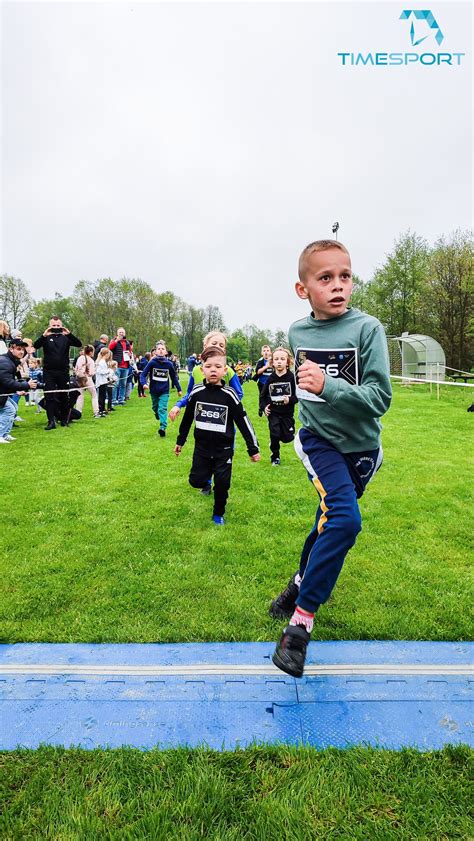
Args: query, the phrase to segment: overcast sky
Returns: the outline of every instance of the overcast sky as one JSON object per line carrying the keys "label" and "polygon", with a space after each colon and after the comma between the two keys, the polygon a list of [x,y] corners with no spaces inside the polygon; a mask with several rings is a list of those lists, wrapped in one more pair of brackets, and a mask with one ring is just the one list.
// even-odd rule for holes
{"label": "overcast sky", "polygon": [[[78,279],[140,277],[158,291],[170,289],[194,306],[219,305],[229,330],[252,322],[261,327],[284,328],[307,312],[307,303],[297,300],[293,288],[299,251],[312,239],[330,236],[333,221],[340,222],[340,239],[351,249],[354,271],[368,280],[400,232],[410,228],[433,242],[440,234],[471,225],[471,100],[472,45],[469,3],[445,2],[430,5],[445,39],[439,48],[429,30],[417,22],[417,37],[429,36],[421,46],[411,47],[410,22],[399,20],[403,2],[302,3],[4,2],[2,6],[2,226],[0,272],[22,278],[36,299],[71,292]],[[460,66],[343,66],[337,52],[426,52],[465,52]],[[426,9],[427,3],[408,3],[409,8]]]}

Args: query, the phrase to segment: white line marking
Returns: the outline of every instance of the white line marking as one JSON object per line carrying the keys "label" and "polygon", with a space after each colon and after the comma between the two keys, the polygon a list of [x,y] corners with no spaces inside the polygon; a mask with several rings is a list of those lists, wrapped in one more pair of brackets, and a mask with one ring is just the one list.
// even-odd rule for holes
{"label": "white line marking", "polygon": [[[243,664],[135,665],[42,664],[22,664],[0,665],[0,674],[36,675],[40,674],[63,675],[105,675],[155,676],[204,675],[273,675],[283,673],[272,664],[267,665]],[[324,665],[310,664],[305,667],[305,676],[322,675],[382,675],[386,674],[409,675],[474,675],[474,667],[467,664],[347,664]]]}

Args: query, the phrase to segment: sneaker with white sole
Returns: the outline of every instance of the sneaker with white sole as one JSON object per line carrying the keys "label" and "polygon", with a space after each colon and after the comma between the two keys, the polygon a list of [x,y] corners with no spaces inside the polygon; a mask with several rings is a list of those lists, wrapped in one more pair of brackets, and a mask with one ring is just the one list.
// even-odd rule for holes
{"label": "sneaker with white sole", "polygon": [[8,444],[11,442],[6,439],[7,438],[3,437],[4,436],[0,437],[0,444]]}
{"label": "sneaker with white sole", "polygon": [[5,434],[4,437],[4,438],[7,442],[11,442],[16,440],[16,437],[13,436],[9,434]]}
{"label": "sneaker with white sole", "polygon": [[303,676],[307,647],[310,640],[310,635],[302,625],[288,625],[283,632],[283,633],[272,657],[273,663],[280,669],[291,676],[299,677]]}

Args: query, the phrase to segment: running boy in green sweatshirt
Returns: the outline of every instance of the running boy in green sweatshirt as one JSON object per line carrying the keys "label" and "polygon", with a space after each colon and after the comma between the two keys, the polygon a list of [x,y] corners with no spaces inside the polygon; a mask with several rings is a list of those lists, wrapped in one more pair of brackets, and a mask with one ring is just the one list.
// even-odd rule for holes
{"label": "running boy in green sweatshirt", "polygon": [[329,598],[348,552],[354,544],[361,527],[361,517],[357,501],[381,464],[380,418],[389,408],[391,397],[387,343],[383,327],[377,319],[355,308],[348,308],[353,285],[350,255],[341,242],[321,239],[308,245],[300,255],[296,293],[301,299],[310,301],[311,314],[291,325],[288,338],[294,355],[301,427],[295,438],[295,449],[319,495],[319,504],[314,525],[303,546],[299,569],[282,593],[271,603],[270,614],[275,618],[290,618],[273,655],[273,661],[281,670],[299,678],[303,673],[306,653],[316,611]]}

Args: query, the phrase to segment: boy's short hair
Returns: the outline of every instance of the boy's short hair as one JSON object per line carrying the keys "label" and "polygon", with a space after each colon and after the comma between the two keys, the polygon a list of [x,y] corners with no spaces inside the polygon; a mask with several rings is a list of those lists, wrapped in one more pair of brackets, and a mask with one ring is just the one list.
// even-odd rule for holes
{"label": "boy's short hair", "polygon": [[306,266],[307,259],[311,253],[316,252],[337,249],[349,254],[348,249],[340,242],[336,240],[318,240],[307,245],[303,250],[299,258],[298,267],[298,274],[300,281],[303,281],[305,276]]}
{"label": "boy's short hair", "polygon": [[208,347],[203,350],[201,354],[201,359],[204,363],[210,358],[218,356],[225,360],[226,360],[226,355],[220,348],[216,347]]}

